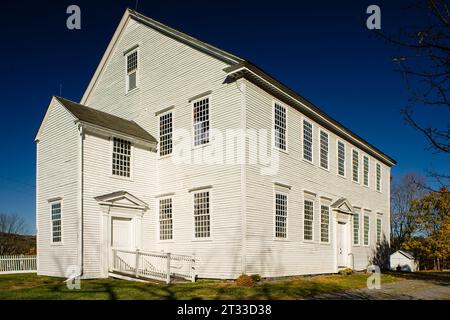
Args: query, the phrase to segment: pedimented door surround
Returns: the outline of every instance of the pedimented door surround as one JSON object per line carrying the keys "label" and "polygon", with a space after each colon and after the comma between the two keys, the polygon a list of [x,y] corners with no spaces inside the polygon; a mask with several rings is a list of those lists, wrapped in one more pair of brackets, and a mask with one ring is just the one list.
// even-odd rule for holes
{"label": "pedimented door surround", "polygon": [[335,214],[334,242],[335,244],[335,258],[336,272],[340,269],[348,267],[353,268],[353,256],[352,251],[351,240],[353,216],[353,207],[347,199],[342,198],[334,202],[331,206],[332,210]]}
{"label": "pedimented door surround", "polygon": [[113,229],[117,231],[119,228],[113,228],[113,221],[128,221],[129,225],[127,227],[130,234],[129,241],[127,241],[128,249],[131,250],[142,249],[142,217],[149,207],[145,202],[125,191],[118,191],[116,192],[100,196],[95,198],[100,206],[102,215],[101,222],[101,261],[103,276],[107,278],[111,259],[111,253],[113,237]]}

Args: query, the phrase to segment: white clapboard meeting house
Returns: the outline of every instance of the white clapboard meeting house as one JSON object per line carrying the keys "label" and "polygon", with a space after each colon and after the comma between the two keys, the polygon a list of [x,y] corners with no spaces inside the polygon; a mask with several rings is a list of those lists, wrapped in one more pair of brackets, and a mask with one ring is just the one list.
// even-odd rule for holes
{"label": "white clapboard meeting house", "polygon": [[390,170],[395,161],[253,64],[129,9],[125,13],[79,103],[60,97],[53,97],[37,134],[37,268],[40,275],[65,276],[68,268],[78,267],[83,278],[99,278],[122,275],[144,278],[166,278],[170,276],[233,279],[244,273],[272,277],[311,274],[336,273],[342,268],[365,269],[382,237],[389,239],[390,195]]}

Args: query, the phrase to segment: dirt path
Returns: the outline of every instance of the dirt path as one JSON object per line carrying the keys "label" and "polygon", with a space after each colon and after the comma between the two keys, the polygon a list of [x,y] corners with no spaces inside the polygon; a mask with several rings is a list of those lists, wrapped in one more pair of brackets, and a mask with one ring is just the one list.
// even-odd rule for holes
{"label": "dirt path", "polygon": [[381,284],[381,289],[378,290],[360,289],[351,290],[339,293],[326,294],[313,297],[312,299],[323,300],[323,299],[330,300],[442,300],[440,299],[450,300],[450,282],[446,281],[432,280],[402,280],[397,282],[385,284]]}

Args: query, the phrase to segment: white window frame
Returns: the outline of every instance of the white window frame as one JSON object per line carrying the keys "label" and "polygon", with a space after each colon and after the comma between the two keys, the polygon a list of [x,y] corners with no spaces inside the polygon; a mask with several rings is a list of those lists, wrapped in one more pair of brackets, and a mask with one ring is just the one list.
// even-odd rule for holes
{"label": "white window frame", "polygon": [[[173,141],[174,121],[174,110],[172,109],[167,111],[166,111],[158,115],[157,119],[158,119],[157,127],[158,129],[158,141],[159,145],[158,148],[158,152],[159,158],[163,158],[172,156],[173,152]],[[161,155],[161,130],[161,118],[167,115],[171,113],[171,135],[172,145],[171,147],[172,149],[170,153],[163,155]]]}
{"label": "white window frame", "polygon": [[[382,230],[383,225],[382,218],[383,217],[377,216],[376,225],[376,242],[377,244],[381,244],[382,240],[383,228]],[[380,230],[379,234],[378,232],[378,226]],[[379,226],[378,224],[379,222]]]}
{"label": "white window frame", "polygon": [[[337,168],[336,166],[337,174],[340,177],[346,178],[347,171],[346,164],[347,157],[346,156],[346,144],[344,141],[337,139],[336,142],[336,160]],[[344,169],[344,173],[343,175],[339,173],[339,143],[343,143],[342,144],[344,147],[344,161],[343,165]]]}
{"label": "white window frame", "polygon": [[[50,210],[50,231],[51,229],[50,236],[50,242],[52,246],[58,246],[63,245],[63,202],[61,198],[57,198],[59,199],[55,199],[49,200]],[[53,219],[53,205],[59,203],[60,207],[60,241],[54,241]]]}
{"label": "white window frame", "polygon": [[[157,236],[158,242],[173,242],[174,240],[174,218],[173,214],[174,210],[174,205],[173,196],[165,196],[157,199],[157,204],[158,224],[158,229],[157,227],[158,232]],[[171,225],[171,235],[172,235],[171,239],[161,239],[161,211],[160,213],[161,207],[161,201],[167,200],[170,199],[171,203],[171,218],[169,219],[164,219],[167,220],[171,220],[172,224]]]}
{"label": "white window frame", "polygon": [[[125,59],[125,85],[126,83],[125,90],[125,94],[128,94],[133,92],[139,89],[139,79],[140,71],[139,73],[140,61],[140,56],[139,47],[136,48],[131,50],[124,55]],[[129,83],[128,62],[128,56],[129,56],[134,53],[138,54],[137,55],[137,67],[135,73],[136,71],[136,87],[132,89],[129,90]]]}
{"label": "white window frame", "polygon": [[[278,190],[274,190],[273,198],[273,202],[274,222],[273,230],[274,234],[274,239],[277,240],[287,240],[289,235],[288,228],[289,207],[289,196],[287,192],[285,192]],[[277,195],[279,194],[286,197],[286,207],[285,228],[285,235],[286,236],[282,237],[277,236],[277,214],[276,205]]]}
{"label": "white window frame", "polygon": [[[363,157],[363,174],[362,181],[363,179],[363,184],[365,187],[369,187],[370,185],[370,157],[364,154]],[[365,164],[364,160],[367,159],[367,185],[365,182]]]}
{"label": "white window frame", "polygon": [[[212,106],[212,99],[211,94],[209,94],[195,99],[190,102],[191,117],[192,123],[191,121],[192,129],[192,145],[194,149],[199,148],[201,148],[207,146],[211,144],[211,133],[212,129],[211,125],[212,113],[211,114]],[[208,99],[208,140],[207,142],[196,145],[196,140],[195,121],[194,106],[197,102]]]}
{"label": "white window frame", "polygon": [[[211,203],[212,195],[211,188],[205,188],[207,189],[202,189],[194,191],[192,191],[192,206],[193,228],[193,237],[194,241],[208,241],[212,240],[212,201]],[[208,214],[209,218],[209,236],[205,237],[198,237],[196,236],[197,232],[196,233],[195,204],[195,197],[197,194],[201,194],[202,193],[208,193],[208,206],[209,210]]]}
{"label": "white window frame", "polygon": [[[360,162],[360,152],[356,149],[352,148],[351,151],[351,161],[352,167],[351,165],[352,170],[351,175],[352,181],[356,183],[360,183]],[[354,158],[354,154],[355,152],[357,156],[356,179],[357,177],[356,181],[354,175],[355,165]]]}
{"label": "white window frame", "polygon": [[[330,244],[331,240],[331,231],[330,233],[331,227],[331,212],[330,205],[326,203],[321,202],[320,205],[320,242],[324,244]],[[323,226],[322,219],[322,207],[327,207],[328,209],[328,221],[327,236],[328,240],[327,241],[323,241],[322,238],[322,224]]]}
{"label": "white window frame", "polygon": [[[316,200],[309,198],[311,197],[305,197],[303,201],[303,241],[308,242],[314,242],[314,236],[315,234],[314,225],[315,205]],[[312,216],[311,235],[311,239],[306,239],[305,236],[305,225],[306,218],[305,220],[306,207],[305,202],[307,201],[312,202]]]}
{"label": "white window frame", "polygon": [[[363,217],[363,246],[367,247],[370,246],[371,241],[370,240],[371,231],[370,233],[371,227],[371,222],[370,215],[368,212],[364,212],[363,215],[364,219]],[[366,227],[365,220],[366,216],[368,219],[367,238],[368,240],[367,245],[365,241]]]}
{"label": "white window frame", "polygon": [[[313,163],[314,161],[314,126],[313,122],[305,118],[303,118],[302,121],[302,159],[306,161],[306,162]],[[309,159],[305,158],[305,132],[305,123],[309,124],[311,128],[311,136],[310,134],[311,142],[311,159]]]}
{"label": "white window frame", "polygon": [[[362,212],[361,208],[357,207],[353,216],[352,223],[352,242],[353,246],[360,246],[361,244],[361,220]],[[355,243],[355,226],[357,226],[357,236],[356,240],[357,240]],[[356,215],[358,218],[358,222],[359,223],[355,224],[355,219]]]}
{"label": "white window frame", "polygon": [[[272,103],[272,126],[271,124],[272,130],[272,144],[273,148],[282,152],[288,153],[288,108],[285,104],[281,103],[278,101],[274,100]],[[276,146],[276,135],[275,124],[276,126],[275,118],[276,118],[275,114],[276,105],[277,105],[285,110],[285,135],[284,139],[285,149],[279,148],[281,147]]]}
{"label": "white window frame", "polygon": [[[134,144],[132,140],[126,137],[124,137],[119,135],[115,135],[110,137],[110,177],[117,179],[124,180],[133,181],[133,177],[134,157]],[[114,174],[113,173],[113,168],[112,168],[114,157],[113,155],[114,151],[114,138],[121,139],[130,142],[130,177],[122,176]]]}
{"label": "white window frame", "polygon": [[[329,171],[330,171],[330,134],[326,131],[322,129],[319,130],[319,166],[323,169]],[[327,162],[327,168],[323,167],[322,164],[322,146],[321,133],[323,133],[327,135],[327,150],[326,154]]]}
{"label": "white window frame", "polygon": [[[382,186],[382,167],[380,163],[378,162],[376,162],[375,171],[375,175],[376,185],[375,183],[376,190],[377,192],[381,192]],[[378,178],[378,176],[378,167],[380,173]]]}

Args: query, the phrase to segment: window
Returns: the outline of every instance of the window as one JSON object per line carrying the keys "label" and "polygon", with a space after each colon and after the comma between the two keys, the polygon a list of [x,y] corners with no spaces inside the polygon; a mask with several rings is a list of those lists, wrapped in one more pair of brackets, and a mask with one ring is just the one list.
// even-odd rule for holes
{"label": "window", "polygon": [[283,150],[287,150],[286,135],[286,108],[276,103],[275,102],[274,109],[274,143],[275,147],[280,149]]}
{"label": "window", "polygon": [[338,140],[337,146],[338,144],[338,174],[342,176],[345,176],[345,146],[343,142],[339,141]]}
{"label": "window", "polygon": [[62,239],[61,217],[61,203],[62,202],[59,201],[51,203],[51,214],[52,230],[51,241],[54,243],[61,243]]}
{"label": "window", "polygon": [[359,182],[359,152],[356,150],[352,150],[352,178],[354,182]]}
{"label": "window", "polygon": [[193,110],[194,132],[194,145],[197,146],[209,143],[209,132],[210,128],[209,111],[209,98],[204,98],[193,103]]}
{"label": "window", "polygon": [[172,132],[173,128],[172,121],[172,112],[170,112],[160,116],[159,131],[159,144],[160,142],[159,152],[160,156],[163,156],[171,154],[173,146],[172,145]]}
{"label": "window", "polygon": [[321,208],[321,242],[329,242],[329,207],[324,205],[322,205]]}
{"label": "window", "polygon": [[287,204],[288,206],[287,199],[287,194],[280,193],[276,193],[275,196],[275,237],[278,238],[287,238]]}
{"label": "window", "polygon": [[127,70],[126,83],[127,87],[127,92],[129,92],[137,88],[137,81],[138,59],[138,53],[137,51],[133,51],[126,56]]}
{"label": "window", "polygon": [[381,218],[377,218],[377,244],[380,244],[382,239],[381,240],[382,236],[382,220]]}
{"label": "window", "polygon": [[370,217],[368,215],[364,215],[364,245],[369,245],[369,240],[370,222]]}
{"label": "window", "polygon": [[381,192],[381,166],[378,162],[376,165],[376,190]]}
{"label": "window", "polygon": [[210,194],[208,190],[204,192],[199,192],[194,194],[194,209],[195,231],[195,238],[210,238],[210,198],[209,200]]}
{"label": "window", "polygon": [[320,131],[320,166],[325,169],[329,169],[329,137],[327,133],[323,131]]}
{"label": "window", "polygon": [[172,206],[172,198],[159,199],[159,226],[160,240],[169,240],[173,239],[173,229]]}
{"label": "window", "polygon": [[310,200],[305,200],[304,203],[304,240],[313,240],[313,227],[314,207],[314,202]]}
{"label": "window", "polygon": [[360,233],[360,209],[356,208],[355,207],[355,212],[353,216],[353,244],[355,245],[359,245]]}
{"label": "window", "polygon": [[313,133],[313,129],[312,124],[305,120],[303,122],[303,158],[308,161],[312,162],[313,160],[313,138],[312,140]]}
{"label": "window", "polygon": [[363,159],[363,182],[364,186],[369,186],[369,160],[368,156],[364,156]]}
{"label": "window", "polygon": [[131,142],[118,138],[113,138],[113,153],[112,170],[112,174],[123,177],[130,177],[131,159]]}

